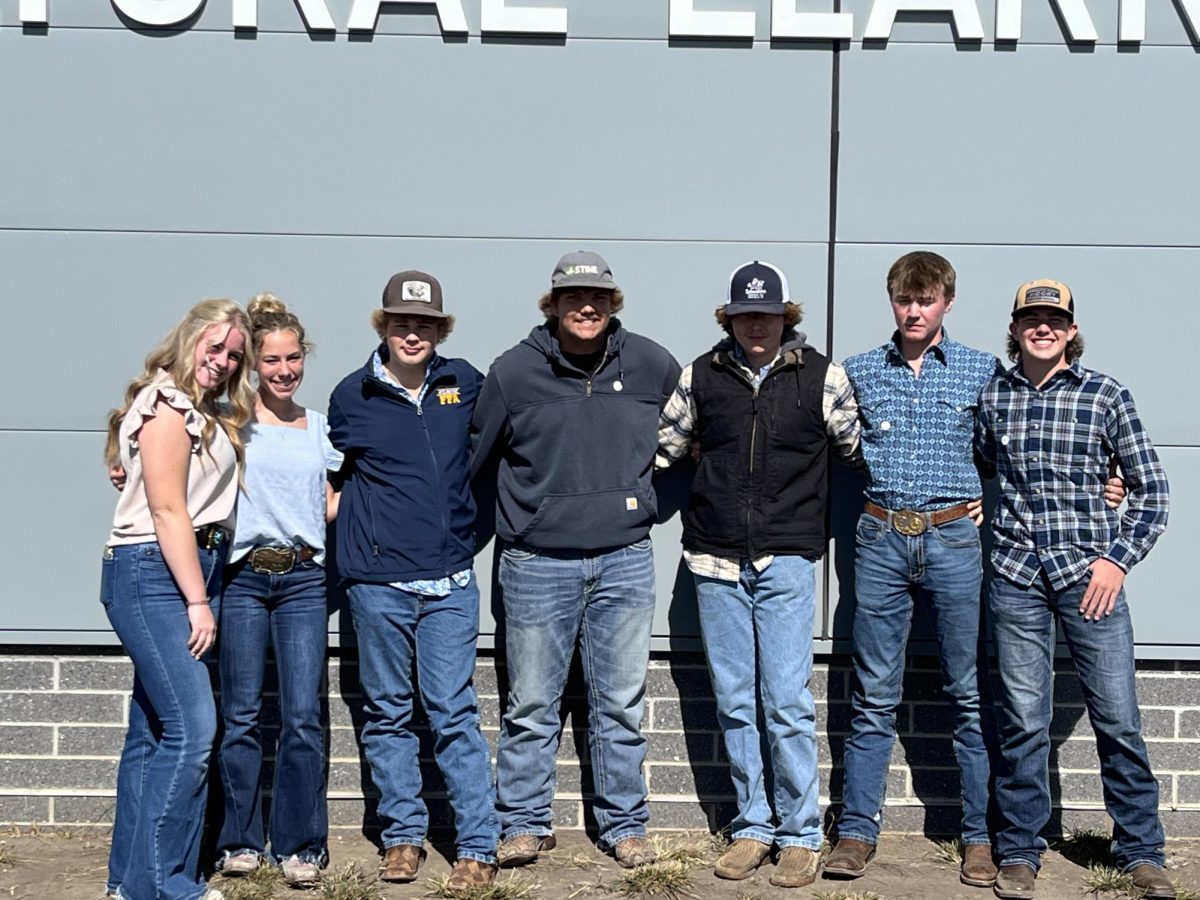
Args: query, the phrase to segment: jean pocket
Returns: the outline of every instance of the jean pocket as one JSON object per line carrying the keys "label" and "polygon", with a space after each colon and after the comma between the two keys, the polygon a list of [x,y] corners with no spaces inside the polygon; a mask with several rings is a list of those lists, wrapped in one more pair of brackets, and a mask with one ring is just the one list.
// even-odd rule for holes
{"label": "jean pocket", "polygon": [[856,529],[856,542],[861,545],[872,545],[881,541],[884,537],[888,527],[885,522],[868,514],[862,513],[859,518]]}
{"label": "jean pocket", "polygon": [[116,569],[117,561],[110,547],[106,548],[104,557],[102,561],[102,570],[100,590],[100,601],[103,607],[107,610],[112,608],[115,597]]}
{"label": "jean pocket", "polygon": [[951,548],[963,548],[979,546],[981,542],[979,530],[969,516],[965,516],[959,519],[934,528],[933,532],[938,541],[945,546]]}

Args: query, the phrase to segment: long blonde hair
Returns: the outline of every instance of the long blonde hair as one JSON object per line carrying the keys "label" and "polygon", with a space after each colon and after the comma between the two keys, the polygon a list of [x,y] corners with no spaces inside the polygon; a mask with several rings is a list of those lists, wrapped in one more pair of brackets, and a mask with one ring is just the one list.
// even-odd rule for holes
{"label": "long blonde hair", "polygon": [[[109,412],[105,461],[110,468],[120,463],[119,431],[122,421],[139,393],[165,370],[179,390],[185,393],[204,418],[200,441],[206,449],[210,447],[218,425],[224,430],[233,445],[240,468],[244,460],[244,445],[239,431],[250,419],[255,403],[248,373],[253,369],[253,349],[246,316],[234,301],[226,299],[206,299],[195,305],[146,358],[143,373],[127,385],[122,406]],[[219,393],[207,392],[196,383],[195,348],[210,327],[223,324],[237,328],[245,336],[245,354],[235,372]],[[223,395],[226,402],[218,403]]]}

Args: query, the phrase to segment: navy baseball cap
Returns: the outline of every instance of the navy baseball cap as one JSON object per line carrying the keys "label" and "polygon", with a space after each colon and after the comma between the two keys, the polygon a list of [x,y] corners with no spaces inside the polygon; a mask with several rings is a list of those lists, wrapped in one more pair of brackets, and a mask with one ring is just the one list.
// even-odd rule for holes
{"label": "navy baseball cap", "polygon": [[755,260],[741,265],[731,275],[724,313],[728,316],[746,313],[784,314],[789,297],[788,283],[785,275],[780,269],[768,263]]}

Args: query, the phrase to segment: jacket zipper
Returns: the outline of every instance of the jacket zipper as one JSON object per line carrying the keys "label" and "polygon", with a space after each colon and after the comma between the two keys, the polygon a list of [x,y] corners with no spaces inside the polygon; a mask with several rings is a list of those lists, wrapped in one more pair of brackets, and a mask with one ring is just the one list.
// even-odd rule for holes
{"label": "jacket zipper", "polygon": [[606,363],[609,355],[606,350],[599,363],[593,371],[586,376],[585,383],[585,397],[589,399],[592,395],[592,390],[593,380]]}

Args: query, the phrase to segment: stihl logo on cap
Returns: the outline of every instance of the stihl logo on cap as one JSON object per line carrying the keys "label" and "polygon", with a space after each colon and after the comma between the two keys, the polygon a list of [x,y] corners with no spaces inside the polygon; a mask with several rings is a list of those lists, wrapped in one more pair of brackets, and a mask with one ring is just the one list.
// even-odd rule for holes
{"label": "stihl logo on cap", "polygon": [[430,284],[422,281],[404,281],[401,286],[401,299],[405,302],[420,302],[429,303],[432,301]]}
{"label": "stihl logo on cap", "polygon": [[585,274],[591,274],[595,275],[599,274],[599,267],[594,265],[571,265],[564,268],[564,274],[570,276]]}
{"label": "stihl logo on cap", "polygon": [[755,278],[747,283],[745,294],[748,300],[759,300],[764,298],[766,293],[765,284],[764,280],[759,278]]}
{"label": "stihl logo on cap", "polygon": [[1030,288],[1025,295],[1025,303],[1038,302],[1049,302],[1057,304],[1061,304],[1062,300],[1061,293],[1057,288],[1046,286]]}

